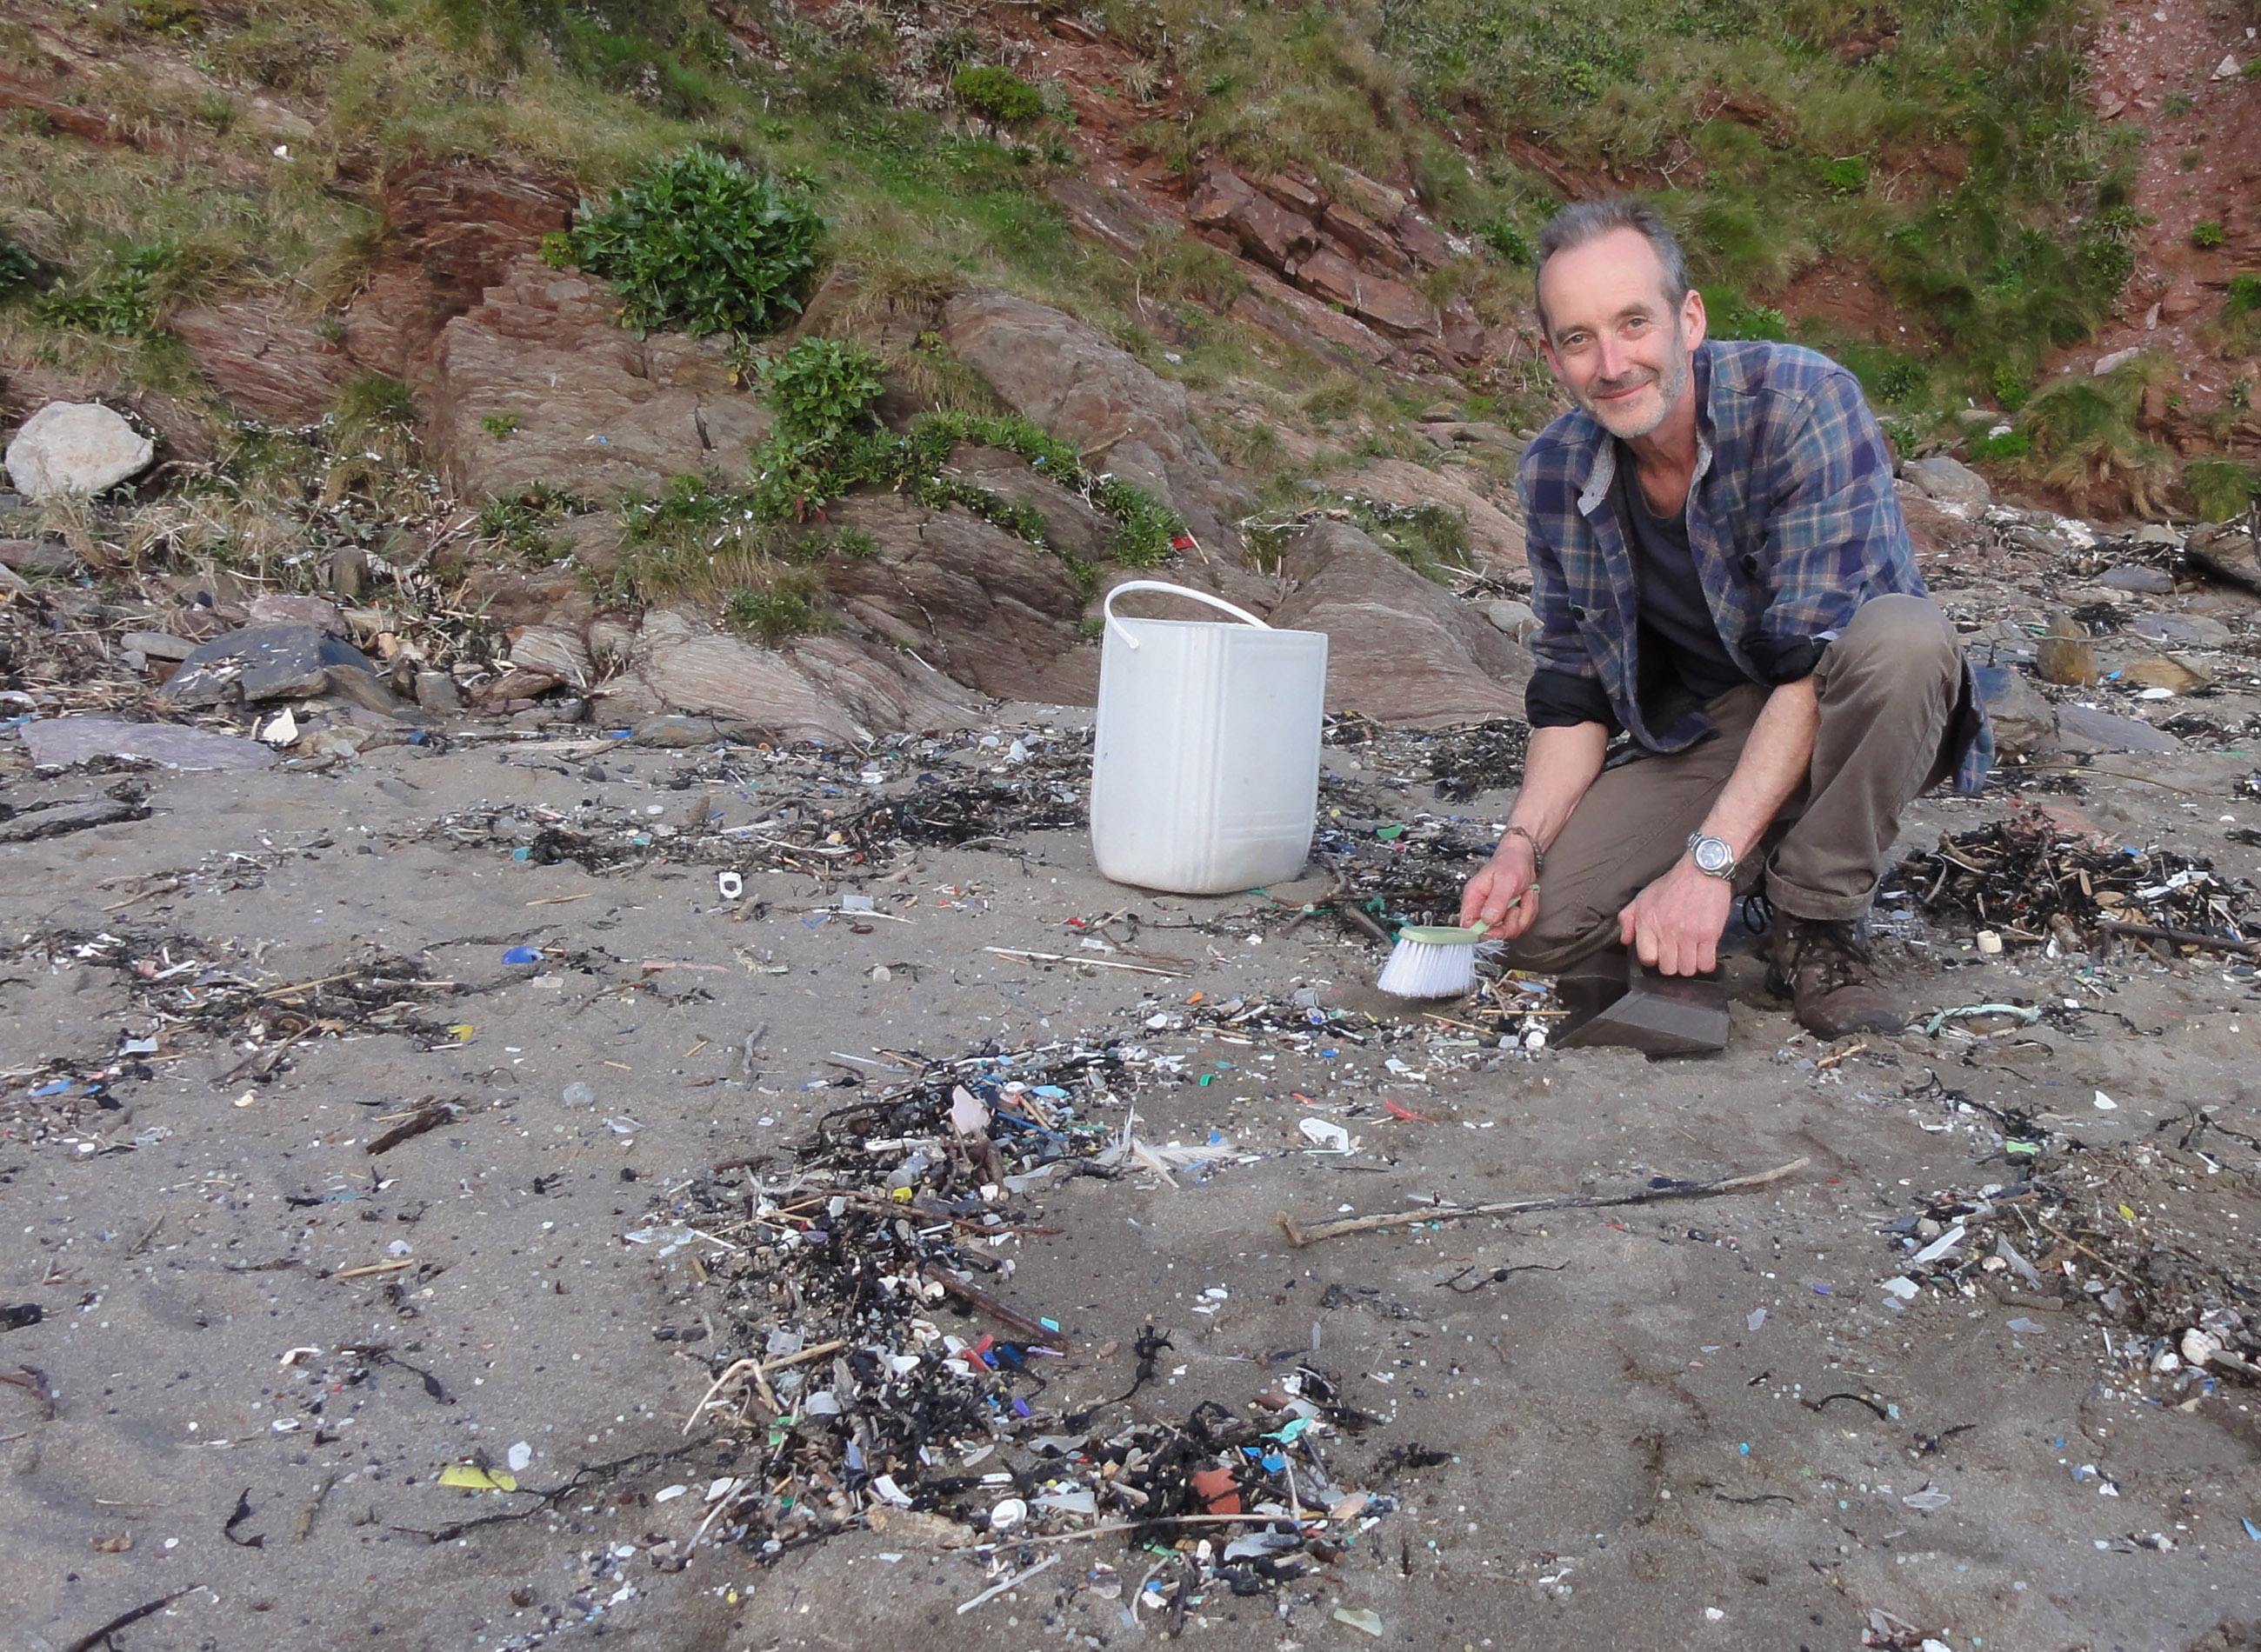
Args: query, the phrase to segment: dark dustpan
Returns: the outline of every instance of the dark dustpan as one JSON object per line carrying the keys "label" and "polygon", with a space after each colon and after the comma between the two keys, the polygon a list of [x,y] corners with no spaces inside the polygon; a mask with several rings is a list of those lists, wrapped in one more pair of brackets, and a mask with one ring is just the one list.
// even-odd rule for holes
{"label": "dark dustpan", "polygon": [[1556,991],[1571,1014],[1554,1041],[1557,1048],[1609,1046],[1631,1047],[1652,1057],[1716,1052],[1726,1049],[1729,1032],[1728,999],[1725,981],[1718,977],[1663,976],[1633,964],[1628,969],[1603,969],[1560,978]]}

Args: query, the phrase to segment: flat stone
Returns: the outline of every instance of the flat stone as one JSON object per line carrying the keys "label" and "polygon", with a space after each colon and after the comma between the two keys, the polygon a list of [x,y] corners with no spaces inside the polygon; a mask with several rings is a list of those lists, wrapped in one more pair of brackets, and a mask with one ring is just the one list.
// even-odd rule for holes
{"label": "flat stone", "polygon": [[2082,754],[2099,752],[2169,752],[2181,749],[2178,739],[2144,722],[2078,705],[2064,705],[2056,708],[2059,743],[2065,751]]}
{"label": "flat stone", "polygon": [[120,640],[123,648],[139,652],[147,659],[167,661],[185,660],[198,646],[193,642],[164,633],[137,631],[125,634]]}
{"label": "flat stone", "polygon": [[2218,647],[2233,640],[2235,635],[2228,625],[2205,615],[2171,614],[2147,614],[2136,616],[2125,628],[2128,634],[2175,647]]}
{"label": "flat stone", "polygon": [[92,827],[144,819],[150,812],[148,806],[108,797],[100,797],[59,803],[47,808],[25,811],[0,824],[0,844],[22,844],[60,836]]}
{"label": "flat stone", "polygon": [[671,714],[648,718],[635,726],[630,743],[662,749],[684,749],[710,743],[722,737],[722,727],[713,718]]}
{"label": "flat stone", "polygon": [[5,450],[5,464],[13,486],[33,500],[97,493],[142,471],[154,459],[154,444],[114,411],[99,404],[54,402],[39,408],[19,427]]}
{"label": "flat stone", "polygon": [[2114,590],[2149,594],[2171,594],[2175,587],[2172,578],[2164,571],[2146,566],[2131,564],[2114,567],[2105,571],[2100,578],[2100,583]]}
{"label": "flat stone", "polygon": [[78,557],[60,542],[24,538],[17,539],[0,539],[0,564],[18,572],[48,577],[66,577],[75,571],[80,565]]}
{"label": "flat stone", "polygon": [[1951,456],[1941,455],[1911,461],[1903,468],[1903,475],[1928,497],[1944,503],[1969,505],[1982,507],[1992,503],[1992,489],[1984,478]]}
{"label": "flat stone", "polygon": [[202,729],[167,723],[138,723],[90,717],[66,717],[32,722],[23,727],[24,742],[35,764],[43,766],[68,766],[99,757],[147,760],[176,769],[252,772],[272,767],[277,754],[261,743]]}
{"label": "flat stone", "polygon": [[439,671],[424,671],[417,673],[414,681],[414,693],[418,705],[427,712],[453,713],[461,710],[462,698],[456,685],[449,673]]}
{"label": "flat stone", "polygon": [[253,624],[262,626],[312,625],[330,636],[348,636],[351,631],[337,606],[325,599],[310,595],[269,593],[255,597],[248,607],[248,616]]}
{"label": "flat stone", "polygon": [[1484,610],[1486,617],[1497,629],[1519,642],[1526,641],[1539,628],[1539,621],[1534,610],[1526,603],[1499,599],[1488,604]]}
{"label": "flat stone", "polygon": [[287,624],[248,628],[216,637],[188,656],[162,691],[167,699],[182,705],[253,703],[339,692],[331,673],[356,674],[381,692],[370,662],[358,650],[312,625]]}
{"label": "flat stone", "polygon": [[2146,522],[2138,527],[2132,537],[2135,544],[2169,547],[2180,546],[2183,536],[2171,528],[2164,524]]}

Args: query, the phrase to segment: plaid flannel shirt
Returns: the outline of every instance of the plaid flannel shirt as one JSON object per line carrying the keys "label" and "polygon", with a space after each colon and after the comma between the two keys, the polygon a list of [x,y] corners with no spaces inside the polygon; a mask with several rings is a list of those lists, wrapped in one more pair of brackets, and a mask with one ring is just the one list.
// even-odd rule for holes
{"label": "plaid flannel shirt", "polygon": [[[1852,374],[1819,353],[1780,343],[1706,341],[1693,355],[1699,449],[1686,513],[1690,549],[1720,639],[1733,664],[1754,681],[1775,686],[1806,676],[1863,601],[1887,593],[1927,596],[1896,496],[1889,449]],[[1533,705],[1606,701],[1611,721],[1648,751],[1676,752],[1709,736],[1712,727],[1699,707],[1652,729],[1640,701],[1641,664],[1633,557],[1611,498],[1619,445],[1589,413],[1576,409],[1555,420],[1526,449],[1518,470],[1539,630],[1532,643],[1539,670],[1531,687]],[[1952,736],[1956,790],[1975,794],[1992,762],[1992,739],[1967,667]]]}

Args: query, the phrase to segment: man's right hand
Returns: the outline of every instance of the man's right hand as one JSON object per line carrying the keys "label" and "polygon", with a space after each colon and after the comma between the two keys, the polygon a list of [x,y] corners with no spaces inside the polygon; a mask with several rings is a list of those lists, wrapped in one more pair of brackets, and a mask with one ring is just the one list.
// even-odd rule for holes
{"label": "man's right hand", "polygon": [[1519,835],[1505,836],[1489,862],[1468,881],[1461,906],[1461,923],[1464,926],[1484,922],[1494,937],[1511,940],[1523,934],[1537,920],[1539,898],[1533,852],[1529,842]]}

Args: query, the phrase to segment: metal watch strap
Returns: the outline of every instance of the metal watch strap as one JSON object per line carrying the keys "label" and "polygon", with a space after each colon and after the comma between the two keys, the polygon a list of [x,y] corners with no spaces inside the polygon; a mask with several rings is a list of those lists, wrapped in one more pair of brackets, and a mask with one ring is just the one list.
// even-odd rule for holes
{"label": "metal watch strap", "polygon": [[[1741,861],[1725,840],[1698,831],[1690,834],[1687,845],[1691,860],[1701,874],[1732,882],[1740,869]],[[1706,842],[1717,844],[1726,852],[1727,858],[1724,866],[1715,868],[1704,866],[1698,847]]]}

